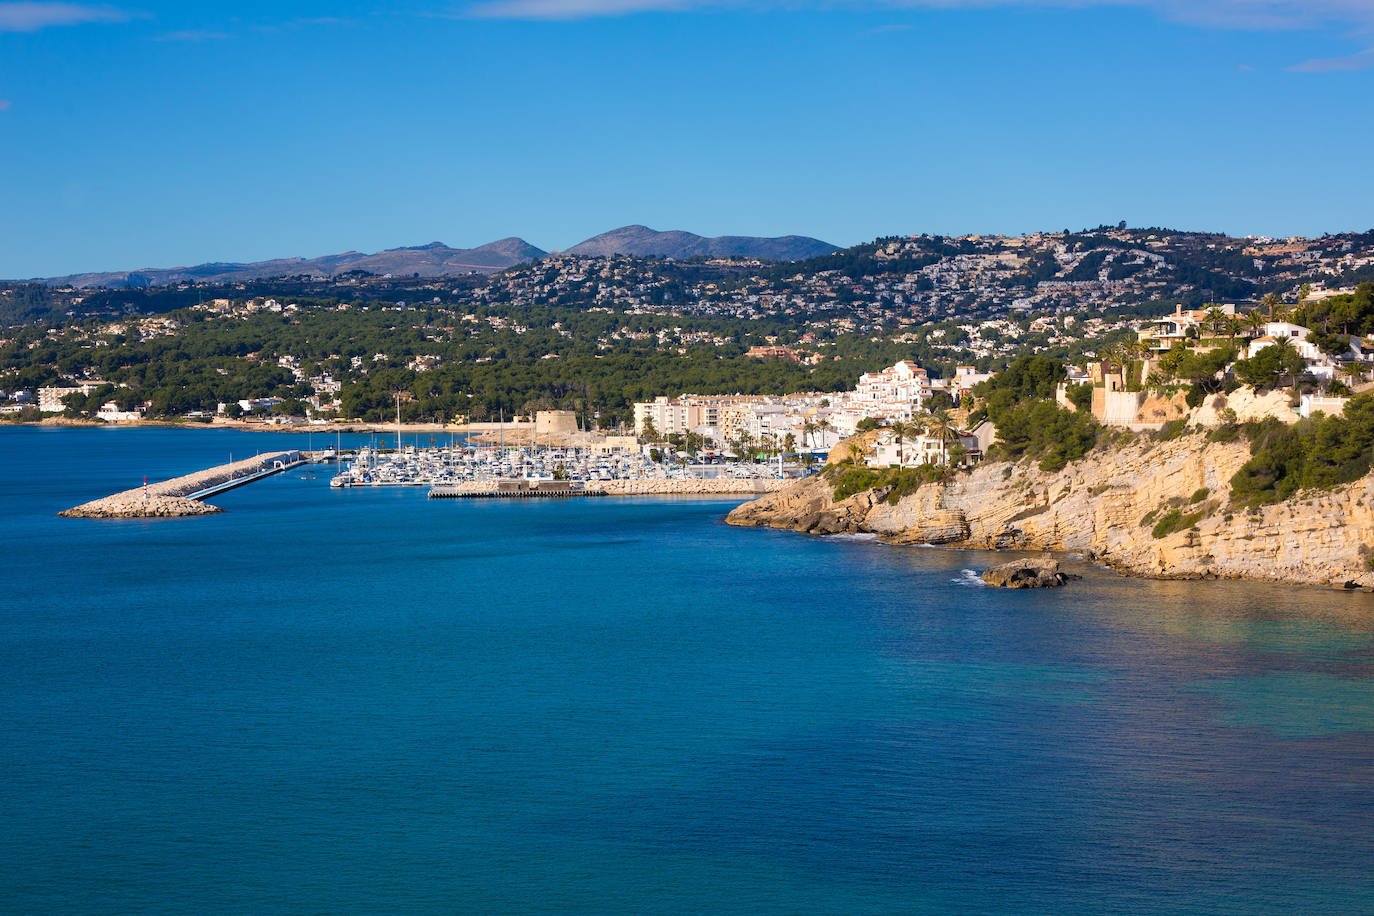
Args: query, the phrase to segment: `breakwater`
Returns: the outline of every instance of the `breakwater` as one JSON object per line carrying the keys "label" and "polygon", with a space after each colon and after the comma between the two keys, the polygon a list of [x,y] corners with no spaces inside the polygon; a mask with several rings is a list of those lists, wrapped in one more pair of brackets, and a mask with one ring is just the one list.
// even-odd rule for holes
{"label": "breakwater", "polygon": [[124,491],[79,505],[57,514],[66,518],[133,518],[184,517],[214,514],[224,510],[203,502],[204,498],[305,463],[298,451],[285,451],[261,455]]}

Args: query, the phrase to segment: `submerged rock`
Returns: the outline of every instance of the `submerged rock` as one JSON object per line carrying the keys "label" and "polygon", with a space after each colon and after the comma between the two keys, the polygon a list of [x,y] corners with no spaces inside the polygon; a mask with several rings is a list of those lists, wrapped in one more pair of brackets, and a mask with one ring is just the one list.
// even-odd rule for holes
{"label": "submerged rock", "polygon": [[1060,572],[1058,560],[1043,558],[1039,559],[1029,558],[1009,562],[992,567],[983,573],[982,580],[990,586],[1016,589],[1025,588],[1061,587],[1069,578],[1076,578]]}

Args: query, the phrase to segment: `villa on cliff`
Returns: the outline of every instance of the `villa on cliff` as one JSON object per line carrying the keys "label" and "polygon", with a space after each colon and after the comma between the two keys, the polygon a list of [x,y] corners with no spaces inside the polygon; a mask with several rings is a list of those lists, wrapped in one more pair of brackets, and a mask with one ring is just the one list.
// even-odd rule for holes
{"label": "villa on cliff", "polygon": [[875,468],[900,467],[917,467],[923,465],[946,466],[956,455],[958,466],[968,466],[981,460],[995,433],[989,421],[984,421],[980,426],[985,427],[986,436],[980,436],[978,431],[951,430],[951,436],[941,436],[928,431],[903,437],[900,444],[889,429],[882,430],[871,455],[866,458],[867,465]]}
{"label": "villa on cliff", "polygon": [[[1184,309],[1181,304],[1176,307],[1175,312],[1148,323],[1139,333],[1140,342],[1153,354],[1160,355],[1169,351],[1175,345],[1182,342],[1199,339],[1204,336],[1203,329],[1210,310],[1196,309]],[[1218,310],[1223,316],[1232,317],[1236,316],[1236,306],[1228,303],[1218,306]]]}
{"label": "villa on cliff", "polygon": [[[1344,408],[1344,397],[1327,391],[1350,368],[1366,369],[1374,364],[1374,343],[1352,337],[1348,352],[1332,356],[1310,340],[1311,329],[1289,321],[1277,320],[1249,325],[1250,335],[1237,334],[1234,322],[1225,334],[1214,323],[1213,310],[1188,309],[1178,306],[1173,313],[1145,323],[1137,332],[1144,359],[1097,361],[1082,367],[1068,367],[1068,379],[1057,388],[1056,401],[1066,408],[1077,409],[1068,397],[1069,385],[1091,385],[1092,391],[1090,411],[1102,425],[1126,428],[1136,432],[1156,430],[1187,415],[1189,409],[1181,391],[1172,394],[1150,389],[1147,379],[1160,370],[1162,357],[1181,346],[1200,353],[1235,345],[1240,359],[1253,359],[1269,347],[1281,343],[1291,347],[1304,361],[1304,375],[1317,382],[1321,391],[1288,398],[1268,398],[1259,412],[1290,423],[1316,412],[1338,413]],[[1214,311],[1227,318],[1237,317],[1234,305],[1218,305]],[[1364,373],[1352,372],[1357,379]]]}

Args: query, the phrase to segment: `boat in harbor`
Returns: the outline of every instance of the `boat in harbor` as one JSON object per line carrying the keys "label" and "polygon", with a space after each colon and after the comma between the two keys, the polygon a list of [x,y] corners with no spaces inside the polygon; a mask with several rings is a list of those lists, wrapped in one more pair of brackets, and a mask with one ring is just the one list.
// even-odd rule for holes
{"label": "boat in harbor", "polygon": [[711,479],[726,476],[738,479],[774,479],[780,476],[800,476],[800,468],[781,468],[777,465],[750,462],[716,463],[656,462],[640,452],[607,453],[588,448],[564,447],[512,447],[455,445],[430,448],[407,447],[384,454],[370,446],[362,447],[329,483],[335,489],[363,486],[409,486],[452,487],[467,484],[489,484],[494,488],[507,481],[546,482],[566,482],[578,487],[610,481]]}

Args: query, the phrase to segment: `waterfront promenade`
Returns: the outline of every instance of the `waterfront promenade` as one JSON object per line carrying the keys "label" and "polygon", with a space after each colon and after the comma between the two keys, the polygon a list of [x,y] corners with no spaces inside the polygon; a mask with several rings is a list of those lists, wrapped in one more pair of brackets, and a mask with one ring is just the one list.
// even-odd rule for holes
{"label": "waterfront promenade", "polygon": [[215,514],[223,510],[202,501],[208,497],[262,478],[304,464],[305,460],[298,451],[283,451],[265,454],[131,489],[76,506],[58,514],[66,518],[131,518],[182,517]]}

